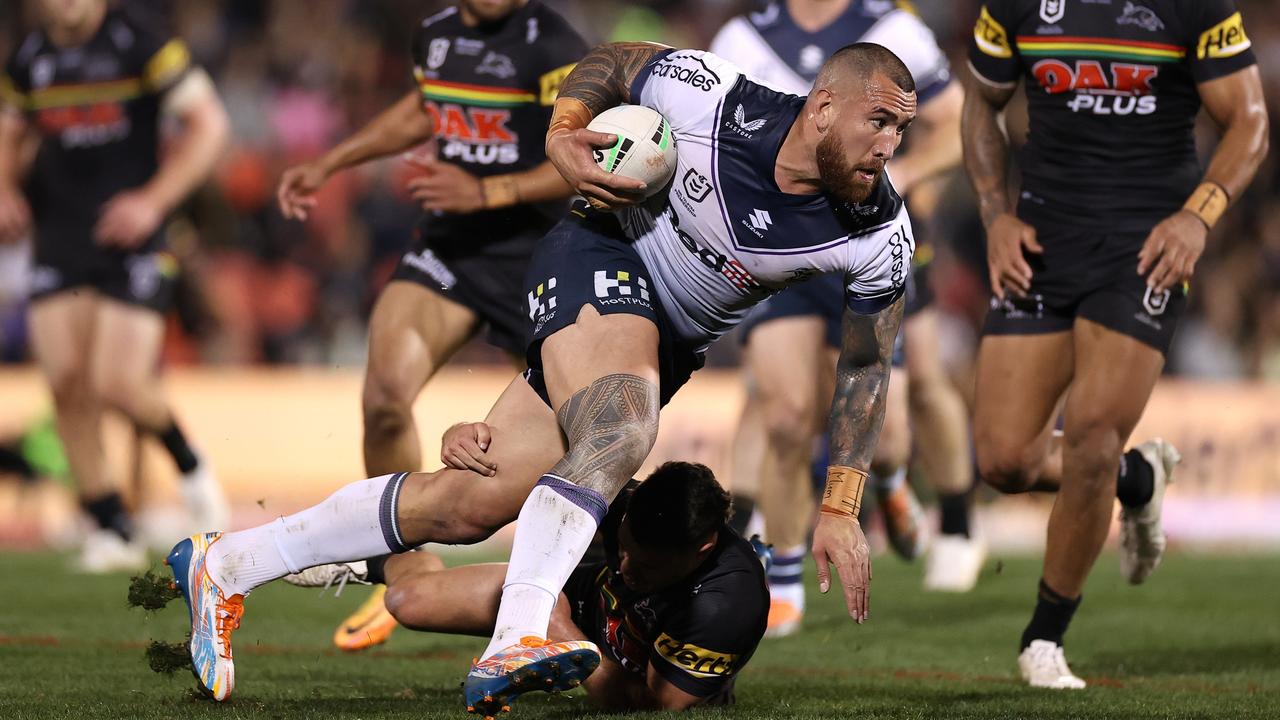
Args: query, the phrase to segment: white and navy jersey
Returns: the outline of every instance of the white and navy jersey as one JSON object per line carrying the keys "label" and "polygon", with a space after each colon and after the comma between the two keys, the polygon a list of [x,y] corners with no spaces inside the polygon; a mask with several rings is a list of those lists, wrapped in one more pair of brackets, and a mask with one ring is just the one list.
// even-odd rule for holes
{"label": "white and navy jersey", "polygon": [[906,3],[889,0],[852,0],[842,14],[822,29],[812,33],[800,28],[791,17],[784,2],[776,0],[760,12],[734,18],[723,27],[712,42],[710,51],[736,64],[753,78],[791,93],[807,94],[825,60],[842,47],[860,41],[879,44],[891,50],[907,65],[916,83],[918,101],[921,106],[942,91],[951,81],[949,63],[931,31]]}
{"label": "white and navy jersey", "polygon": [[829,200],[824,194],[785,194],[775,182],[775,163],[781,145],[805,104],[805,97],[786,94],[749,79],[733,64],[705,50],[666,50],[655,56],[639,73],[631,89],[631,101],[654,109],[667,118],[677,139],[678,163],[670,191],[656,207],[629,208],[618,215],[650,273],[665,309],[682,340],[704,348],[745,318],[752,306],[791,283],[825,272],[844,273],[848,308],[862,314],[877,313],[902,296],[915,244],[905,205],[884,174],[865,203],[850,205]]}

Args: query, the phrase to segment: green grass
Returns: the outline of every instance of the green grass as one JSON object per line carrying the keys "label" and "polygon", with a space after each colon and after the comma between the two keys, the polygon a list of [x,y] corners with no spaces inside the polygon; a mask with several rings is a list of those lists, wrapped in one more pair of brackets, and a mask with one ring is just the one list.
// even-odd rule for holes
{"label": "green grass", "polygon": [[[871,621],[860,629],[848,621],[836,596],[814,599],[802,634],[765,643],[740,678],[736,708],[705,712],[704,717],[754,718],[1280,718],[1280,564],[1275,556],[1173,555],[1147,585],[1134,589],[1121,582],[1113,556],[1103,557],[1067,642],[1073,668],[1092,683],[1084,692],[1033,691],[1014,681],[1014,645],[1030,610],[1040,563],[1036,558],[992,559],[976,592],[961,597],[920,593],[918,569],[883,557],[876,564]],[[242,629],[236,634],[237,688],[233,701],[219,705],[193,696],[190,674],[156,675],[142,658],[149,639],[178,640],[185,634],[186,612],[180,601],[155,614],[125,608],[126,577],[80,577],[67,573],[63,556],[0,554],[0,718],[98,720],[102,718],[461,718],[459,681],[481,640],[399,632],[383,648],[361,655],[344,655],[329,646],[334,625],[363,599],[365,588],[350,588],[339,598],[277,584],[260,589],[249,599]],[[511,717],[566,720],[589,713],[581,694],[525,697]]]}

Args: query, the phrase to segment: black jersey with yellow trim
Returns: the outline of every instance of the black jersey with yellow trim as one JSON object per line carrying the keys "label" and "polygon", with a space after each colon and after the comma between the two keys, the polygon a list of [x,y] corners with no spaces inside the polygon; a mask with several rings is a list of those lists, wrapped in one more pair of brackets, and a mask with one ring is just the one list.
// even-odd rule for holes
{"label": "black jersey with yellow trim", "polygon": [[42,29],[29,34],[10,57],[0,78],[0,93],[5,104],[22,112],[41,138],[39,151],[24,187],[35,218],[38,245],[55,242],[63,252],[89,247],[101,206],[117,193],[143,185],[155,175],[159,165],[160,121],[162,96],[179,82],[190,69],[190,56],[184,43],[159,30],[132,11],[109,9],[96,33],[86,43],[71,47],[56,46]]}
{"label": "black jersey with yellow trim", "polygon": [[[561,82],[589,49],[585,41],[564,18],[538,0],[531,0],[500,21],[472,26],[465,25],[458,7],[449,7],[424,19],[413,40],[414,79],[421,94],[424,110],[435,120],[438,157],[480,177],[529,170],[545,161],[544,138]],[[563,215],[563,203],[543,207],[549,218]]]}
{"label": "black jersey with yellow trim", "polygon": [[704,698],[721,693],[752,656],[766,629],[769,597],[763,566],[750,543],[727,526],[721,529],[716,547],[694,573],[675,585],[651,594],[629,590],[619,573],[618,530],[636,482],[632,481],[613,503],[599,529],[606,561],[582,564],[577,572],[591,572],[589,590],[572,599],[578,606],[573,612],[583,631],[607,657],[632,672],[644,673],[652,666],[663,678],[687,693]]}
{"label": "black jersey with yellow trim", "polygon": [[1193,131],[1200,100],[1196,85],[1233,73],[1256,63],[1242,17],[1230,0],[985,0],[977,19],[969,52],[970,64],[980,82],[1012,88],[1021,78],[1027,85],[1031,133],[1019,157],[1023,180],[1020,214],[1083,226],[1127,230],[1145,230],[1181,207],[1202,176]]}

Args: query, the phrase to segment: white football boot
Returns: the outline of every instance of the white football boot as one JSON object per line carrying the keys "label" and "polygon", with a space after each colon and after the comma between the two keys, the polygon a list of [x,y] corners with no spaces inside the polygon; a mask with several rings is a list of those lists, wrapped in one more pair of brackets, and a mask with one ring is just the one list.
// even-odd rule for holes
{"label": "white football boot", "polygon": [[90,533],[85,539],[75,565],[78,570],[85,573],[98,574],[122,571],[132,571],[144,569],[147,564],[146,548],[138,543],[128,542],[115,532],[103,529],[99,529]]}
{"label": "white football boot", "polygon": [[1132,584],[1142,584],[1160,563],[1166,548],[1166,538],[1162,525],[1162,511],[1163,499],[1167,486],[1173,482],[1174,469],[1182,458],[1173,445],[1159,437],[1138,445],[1136,448],[1153,469],[1153,491],[1150,501],[1139,508],[1129,508],[1122,505],[1120,515],[1120,566],[1122,574]]}
{"label": "white football boot", "polygon": [[963,593],[974,589],[987,555],[987,547],[982,540],[975,538],[968,538],[961,535],[939,535],[934,540],[926,558],[926,569],[924,577],[924,588],[929,591]]}
{"label": "white football boot", "polygon": [[283,577],[284,582],[300,587],[317,587],[325,589],[336,585],[335,596],[340,594],[347,584],[352,583],[369,585],[367,561],[361,560],[350,562],[325,564],[311,567]]}
{"label": "white football boot", "polygon": [[1022,678],[1032,687],[1054,689],[1082,689],[1086,687],[1086,682],[1073,674],[1066,662],[1063,648],[1049,640],[1038,639],[1032,641],[1028,647],[1022,651],[1018,658],[1018,663]]}

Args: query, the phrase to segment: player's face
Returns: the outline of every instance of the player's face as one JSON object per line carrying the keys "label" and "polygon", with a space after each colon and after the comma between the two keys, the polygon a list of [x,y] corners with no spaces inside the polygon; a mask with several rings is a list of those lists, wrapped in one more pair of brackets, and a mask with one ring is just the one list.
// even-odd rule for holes
{"label": "player's face", "polygon": [[866,82],[862,92],[840,100],[833,124],[817,145],[817,162],[821,181],[829,194],[844,202],[861,203],[869,196],[901,141],[904,132],[916,115],[916,94],[904,91],[880,72]]}
{"label": "player's face", "polygon": [[48,22],[54,25],[64,27],[75,27],[82,24],[100,10],[105,3],[105,0],[41,0],[41,7]]}
{"label": "player's face", "polygon": [[525,4],[526,0],[460,0],[460,5],[482,23],[494,22],[503,19],[519,7]]}
{"label": "player's face", "polygon": [[[619,570],[627,587],[635,592],[646,593],[656,592],[676,584],[693,573],[705,558],[709,549],[707,545],[687,550],[674,550],[667,548],[648,548],[637,543],[630,530],[630,521],[625,517],[619,529]],[[714,547],[714,539],[709,544]]]}

